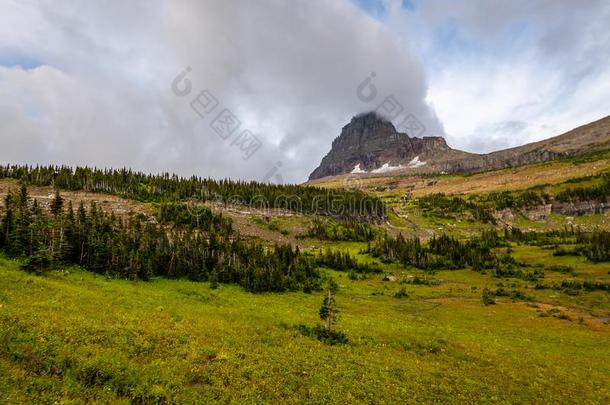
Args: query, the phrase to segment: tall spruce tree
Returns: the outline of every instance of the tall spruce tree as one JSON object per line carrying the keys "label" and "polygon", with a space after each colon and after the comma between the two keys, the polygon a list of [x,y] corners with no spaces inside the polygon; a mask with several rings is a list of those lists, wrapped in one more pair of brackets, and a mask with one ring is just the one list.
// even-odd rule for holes
{"label": "tall spruce tree", "polygon": [[57,190],[53,199],[50,206],[51,210],[51,212],[56,218],[62,211],[64,202],[63,199],[60,194],[59,190]]}

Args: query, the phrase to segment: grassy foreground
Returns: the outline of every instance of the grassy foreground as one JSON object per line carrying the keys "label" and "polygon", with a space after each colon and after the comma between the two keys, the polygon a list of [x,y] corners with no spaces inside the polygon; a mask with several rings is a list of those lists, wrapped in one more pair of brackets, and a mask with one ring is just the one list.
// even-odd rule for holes
{"label": "grassy foreground", "polygon": [[[343,314],[337,327],[351,339],[347,345],[329,346],[300,334],[295,327],[300,324],[315,326],[322,293],[250,294],[237,287],[222,285],[213,291],[208,284],[183,281],[157,280],[149,283],[107,279],[75,268],[36,276],[19,271],[18,263],[0,258],[0,403],[80,403],[84,401],[129,403],[196,402],[284,403],[362,403],[481,402],[607,403],[610,399],[610,327],[604,322],[579,322],[540,316],[532,304],[499,299],[497,305],[482,306],[480,292],[483,287],[496,287],[496,279],[467,270],[438,273],[435,277],[443,281],[439,286],[406,286],[410,297],[397,300],[398,283],[384,282],[381,276],[355,282],[338,273],[329,272],[341,286],[336,299]],[[592,292],[578,302],[589,302],[601,312],[608,314],[608,293]],[[602,265],[589,271],[607,274]],[[541,299],[562,300],[560,293]]]}

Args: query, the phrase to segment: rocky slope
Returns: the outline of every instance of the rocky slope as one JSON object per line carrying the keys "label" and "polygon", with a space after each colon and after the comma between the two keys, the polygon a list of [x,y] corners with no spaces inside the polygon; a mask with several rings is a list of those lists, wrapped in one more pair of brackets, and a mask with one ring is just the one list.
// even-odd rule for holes
{"label": "rocky slope", "polygon": [[432,137],[416,138],[404,133],[399,133],[391,123],[373,112],[369,112],[352,118],[351,122],[342,129],[340,136],[333,141],[331,150],[322,160],[321,165],[311,173],[309,180],[350,173],[361,174],[377,174],[381,173],[400,174],[407,172],[476,172],[518,166],[572,156],[592,151],[610,148],[610,116],[587,125],[575,129],[565,134],[542,141],[504,150],[482,155],[464,152],[450,148],[442,137]]}

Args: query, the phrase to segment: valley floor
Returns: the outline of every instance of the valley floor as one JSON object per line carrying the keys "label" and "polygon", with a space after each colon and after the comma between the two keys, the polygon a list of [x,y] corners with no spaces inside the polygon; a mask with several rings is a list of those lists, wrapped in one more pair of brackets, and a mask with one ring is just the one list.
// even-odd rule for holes
{"label": "valley floor", "polygon": [[[336,298],[342,315],[336,327],[349,337],[348,345],[329,346],[299,333],[298,325],[316,326],[322,293],[251,294],[236,286],[223,285],[214,290],[206,283],[162,279],[144,283],[110,279],[71,267],[38,277],[20,271],[16,262],[0,257],[0,403],[100,402],[189,403],[199,402],[274,403],[500,403],[607,403],[610,399],[610,300],[607,291],[581,292],[577,298],[555,290],[536,290],[524,280],[500,280],[468,270],[442,271],[433,276],[440,284],[432,287],[398,283],[422,272],[390,268],[398,281],[382,281],[383,275],[355,281],[340,273],[326,270],[341,285]],[[529,302],[498,298],[496,305],[484,306],[480,300],[483,287],[496,288],[499,282],[518,288],[533,299]],[[607,266],[588,264],[579,258],[553,258],[569,262],[583,278],[610,279]],[[515,256],[547,263],[553,257],[529,247],[515,250]],[[406,299],[393,296],[403,286],[409,295]],[[357,251],[359,244],[345,244],[344,248]],[[548,281],[561,277],[547,272]]]}

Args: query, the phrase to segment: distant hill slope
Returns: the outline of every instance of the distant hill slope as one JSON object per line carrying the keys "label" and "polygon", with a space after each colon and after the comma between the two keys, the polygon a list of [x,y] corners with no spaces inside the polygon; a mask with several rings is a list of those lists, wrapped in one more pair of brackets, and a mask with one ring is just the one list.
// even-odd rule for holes
{"label": "distant hill slope", "polygon": [[610,115],[592,123],[579,127],[561,135],[537,142],[528,144],[483,155],[478,155],[476,159],[457,159],[446,162],[443,170],[450,172],[462,171],[471,172],[512,167],[552,160],[564,157],[568,157],[599,150],[610,149]]}
{"label": "distant hill slope", "polygon": [[442,137],[413,138],[404,133],[398,133],[392,123],[371,112],[354,117],[343,129],[340,136],[333,141],[332,149],[322,160],[320,166],[313,171],[309,179],[313,180],[325,177],[351,173],[358,174],[376,174],[385,173],[389,175],[410,173],[441,172],[454,173],[475,172],[512,167],[547,161],[599,150],[610,149],[610,116],[549,139],[487,154],[474,154],[450,148]]}

